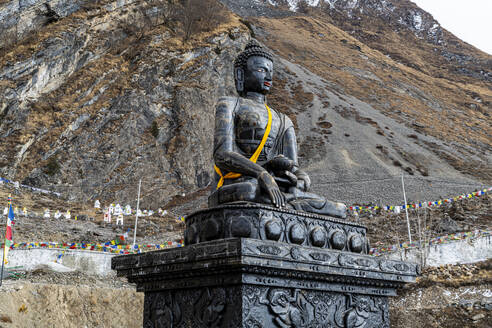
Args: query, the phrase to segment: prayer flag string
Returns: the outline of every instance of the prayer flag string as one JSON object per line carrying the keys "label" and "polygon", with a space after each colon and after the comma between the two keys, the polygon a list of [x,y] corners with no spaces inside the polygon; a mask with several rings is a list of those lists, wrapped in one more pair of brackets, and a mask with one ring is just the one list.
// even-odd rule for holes
{"label": "prayer flag string", "polygon": [[348,210],[355,213],[364,212],[374,212],[378,210],[393,211],[399,213],[400,210],[409,209],[415,209],[432,207],[436,207],[455,202],[459,200],[468,199],[481,196],[488,192],[492,191],[492,187],[488,188],[469,193],[449,198],[432,201],[425,201],[411,204],[403,205],[371,206],[357,206],[355,205],[348,207]]}
{"label": "prayer flag string", "polygon": [[[77,243],[55,242],[31,242],[15,243],[10,246],[10,249],[31,249],[42,248],[68,250],[81,250],[105,252],[119,254],[124,254],[139,253],[169,248],[179,247],[183,247],[184,243],[184,240],[176,241],[168,241],[161,244],[147,244],[125,245],[121,245],[114,241],[103,243]],[[3,249],[3,244],[0,245]]]}

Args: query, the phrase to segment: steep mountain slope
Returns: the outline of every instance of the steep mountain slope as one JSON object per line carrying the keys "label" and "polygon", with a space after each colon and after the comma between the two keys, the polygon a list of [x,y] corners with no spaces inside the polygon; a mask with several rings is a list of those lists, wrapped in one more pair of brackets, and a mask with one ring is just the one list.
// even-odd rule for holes
{"label": "steep mountain slope", "polygon": [[84,200],[96,197],[125,201],[134,200],[139,177],[144,179],[144,204],[156,204],[190,189],[204,187],[210,182],[211,152],[209,141],[213,132],[214,103],[219,95],[232,90],[232,70],[229,63],[246,42],[246,29],[232,16],[216,29],[186,44],[161,22],[152,20],[144,26],[142,13],[155,10],[167,10],[164,6],[152,7],[141,1],[104,1],[89,7],[82,7],[73,14],[44,26],[3,54],[0,66],[1,87],[1,126],[0,174],[33,185],[52,186],[69,197]]}
{"label": "steep mountain slope", "polygon": [[[356,1],[334,0],[330,1],[306,1],[313,6],[301,6],[299,1],[275,1],[244,1],[240,4],[229,1],[222,1],[244,16],[257,16],[248,18],[257,36],[284,58],[299,65],[320,77],[329,81],[332,89],[344,98],[349,95],[375,109],[374,113],[366,111],[364,105],[330,104],[330,97],[321,93],[322,86],[313,87],[307,83],[302,84],[311,98],[327,99],[322,106],[314,103],[314,108],[294,110],[293,116],[309,116],[311,129],[300,129],[299,133],[307,137],[300,140],[301,152],[314,144],[328,143],[328,148],[320,147],[312,152],[318,156],[331,156],[323,161],[325,165],[317,165],[325,174],[335,168],[336,173],[320,181],[344,181],[384,178],[398,173],[400,166],[415,178],[419,176],[451,181],[458,179],[457,171],[487,183],[491,177],[491,133],[492,86],[491,81],[492,57],[461,41],[445,30],[427,13],[409,1]],[[372,195],[371,190],[379,187],[381,198],[399,191],[393,186],[398,184],[397,178],[389,183],[379,182],[354,183],[353,194],[361,190],[367,195]],[[412,188],[411,197],[415,199],[443,193],[453,187],[442,185],[427,194],[432,187],[419,180]],[[347,153],[356,158],[346,170],[341,170],[337,160],[351,143],[354,147]],[[334,194],[347,194],[346,187],[341,189],[339,184],[328,184]],[[337,141],[342,132],[350,130],[351,140]],[[338,132],[334,122],[341,115],[345,123]],[[374,155],[384,162],[373,165],[371,159]],[[276,99],[282,104],[288,95],[284,93]],[[269,13],[276,10],[283,13],[283,18],[271,19],[282,15]],[[297,6],[298,11],[307,12],[308,16],[291,11]],[[371,127],[373,131],[365,130],[360,126]],[[312,161],[315,157],[307,155],[308,161]],[[324,126],[332,130],[319,131]],[[388,119],[397,125],[389,126]],[[282,88],[276,88],[275,92],[283,92]],[[367,201],[378,201],[368,196]],[[384,117],[377,116],[376,112],[383,113]]]}
{"label": "steep mountain slope", "polygon": [[[221,1],[243,16],[261,13],[267,17],[241,18],[228,11],[222,24],[207,32],[196,34],[187,44],[166,22],[173,1],[33,1],[27,5],[14,1],[0,3],[0,17],[8,17],[1,32],[15,34],[16,40],[0,43],[0,175],[36,186],[58,190],[71,199],[83,201],[97,198],[109,201],[134,202],[139,178],[143,179],[143,206],[156,208],[167,203],[175,203],[185,192],[189,210],[203,205],[213,175],[210,143],[213,132],[214,104],[219,96],[234,94],[231,62],[252,34],[275,52],[274,91],[268,101],[273,107],[288,114],[296,124],[302,165],[313,177],[315,191],[329,198],[350,203],[401,202],[400,173],[406,171],[409,197],[414,200],[453,196],[492,181],[491,112],[492,93],[489,78],[491,57],[458,40],[441,28],[433,27],[433,20],[423,13],[419,30],[402,18],[413,7],[406,1],[350,1],[358,6],[348,7],[349,1],[312,2],[305,16],[276,6],[274,1]],[[456,54],[458,48],[464,55],[462,70],[445,52]],[[394,6],[379,15],[378,3]]]}
{"label": "steep mountain slope", "polygon": [[[295,93],[285,92],[284,88],[274,89],[277,94],[282,93],[276,100],[281,104],[292,95],[291,108],[298,121],[304,117],[303,124],[299,126],[299,141],[301,154],[311,150],[305,157],[312,167],[331,176],[324,181],[336,181],[386,178],[398,174],[402,168],[415,176],[437,178],[441,180],[456,180],[463,173],[490,180],[490,139],[491,129],[489,116],[490,108],[482,114],[459,104],[468,92],[480,93],[484,99],[490,99],[492,93],[480,85],[460,84],[444,79],[437,79],[397,62],[360,42],[344,32],[318,18],[300,16],[273,20],[265,18],[253,20],[260,28],[259,37],[280,55],[308,70],[310,75],[330,83],[314,84],[305,77],[298,82],[309,101],[303,103],[295,100]],[[378,184],[382,189],[379,194],[390,193],[385,183]],[[284,80],[279,76],[280,83],[297,80],[290,77]],[[354,194],[360,191],[359,187],[352,190]],[[369,183],[368,188],[375,188],[373,183]]]}

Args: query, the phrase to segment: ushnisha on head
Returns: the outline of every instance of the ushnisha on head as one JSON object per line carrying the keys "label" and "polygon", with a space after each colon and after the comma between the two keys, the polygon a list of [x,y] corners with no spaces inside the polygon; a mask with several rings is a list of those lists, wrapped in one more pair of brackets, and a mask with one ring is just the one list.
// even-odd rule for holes
{"label": "ushnisha on head", "polygon": [[262,47],[254,40],[251,40],[246,46],[243,52],[238,55],[234,63],[234,74],[237,93],[242,96],[246,95],[249,91],[266,95],[272,86],[273,62],[273,56]]}

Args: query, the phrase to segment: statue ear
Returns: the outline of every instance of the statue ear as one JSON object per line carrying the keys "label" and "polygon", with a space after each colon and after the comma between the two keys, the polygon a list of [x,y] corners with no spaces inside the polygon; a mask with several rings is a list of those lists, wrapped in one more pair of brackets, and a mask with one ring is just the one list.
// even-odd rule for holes
{"label": "statue ear", "polygon": [[238,66],[235,70],[236,84],[236,88],[238,92],[243,92],[244,90],[244,72],[243,68],[239,67]]}

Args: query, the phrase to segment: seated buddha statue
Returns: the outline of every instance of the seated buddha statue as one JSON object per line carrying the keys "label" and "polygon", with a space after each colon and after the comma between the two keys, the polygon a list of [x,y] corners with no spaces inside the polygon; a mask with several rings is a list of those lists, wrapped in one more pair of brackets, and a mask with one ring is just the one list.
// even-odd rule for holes
{"label": "seated buddha statue", "polygon": [[236,87],[239,97],[221,97],[216,107],[216,115],[213,153],[215,165],[216,190],[209,196],[209,207],[236,202],[246,202],[266,204],[279,208],[288,208],[296,210],[341,218],[346,218],[346,208],[344,204],[329,201],[318,195],[309,192],[311,184],[309,175],[298,167],[297,145],[294,126],[288,117],[268,106],[266,96],[272,87],[273,65],[273,56],[256,42],[252,40],[237,57],[234,63],[234,75]]}

